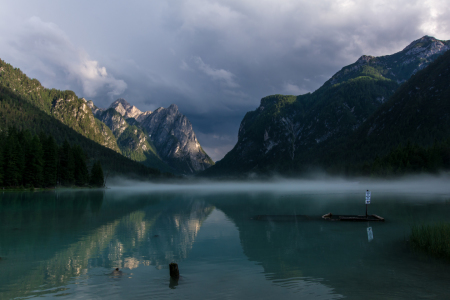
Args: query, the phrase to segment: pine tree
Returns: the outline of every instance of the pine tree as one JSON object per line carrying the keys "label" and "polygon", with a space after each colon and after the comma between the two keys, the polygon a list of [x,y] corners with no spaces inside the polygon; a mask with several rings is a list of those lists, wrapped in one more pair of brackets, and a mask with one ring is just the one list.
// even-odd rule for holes
{"label": "pine tree", "polygon": [[92,186],[97,187],[104,187],[104,177],[102,168],[100,162],[96,161],[98,162],[95,162],[92,168],[91,173],[89,184]]}
{"label": "pine tree", "polygon": [[73,157],[74,161],[74,180],[76,185],[78,186],[82,186],[86,185],[89,181],[89,173],[86,164],[86,158],[84,153],[80,146],[76,145],[72,148]]}
{"label": "pine tree", "polygon": [[62,147],[60,148],[59,153],[59,165],[58,169],[59,175],[59,181],[61,185],[63,185],[68,186],[73,184],[74,182],[74,163],[73,154],[71,150],[70,144],[65,140]]}
{"label": "pine tree", "polygon": [[18,159],[17,160],[17,164],[19,171],[20,176],[19,177],[19,185],[25,186],[29,186],[33,183],[26,181],[29,179],[24,175],[26,174],[27,156],[31,142],[32,138],[30,131],[26,130],[22,130],[20,131],[16,131],[18,143],[17,154]]}
{"label": "pine tree", "polygon": [[4,149],[3,155],[4,161],[4,185],[10,187],[15,187],[19,186],[21,179],[21,175],[20,170],[18,165],[19,155],[19,147],[17,135],[15,129],[10,129],[8,133],[8,137],[6,139],[6,143]]}
{"label": "pine tree", "polygon": [[5,140],[5,138],[1,131],[0,133],[0,187],[3,186],[3,176],[4,172],[3,163],[3,152]]}
{"label": "pine tree", "polygon": [[34,187],[41,187],[43,183],[43,170],[44,166],[43,153],[42,145],[38,136],[34,136],[29,144],[27,153],[26,158],[27,156],[27,161],[26,168],[24,176],[24,180],[26,179],[26,183]]}
{"label": "pine tree", "polygon": [[56,186],[57,181],[58,167],[58,147],[53,137],[52,136],[46,137],[45,134],[41,134],[41,140],[43,143],[43,157],[44,163],[43,186],[46,187],[52,187]]}

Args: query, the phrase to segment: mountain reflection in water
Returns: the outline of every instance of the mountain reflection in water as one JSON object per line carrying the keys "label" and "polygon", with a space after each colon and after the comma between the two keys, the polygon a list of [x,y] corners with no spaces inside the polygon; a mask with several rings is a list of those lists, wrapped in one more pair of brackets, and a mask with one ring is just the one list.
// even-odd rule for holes
{"label": "mountain reflection in water", "polygon": [[[368,210],[387,218],[385,223],[365,223],[326,222],[319,217],[325,213],[363,214],[365,209],[363,197],[356,193],[329,194],[235,193],[131,192],[108,190],[104,191],[77,191],[30,193],[3,193],[0,198],[0,299],[24,298],[40,296],[49,297],[112,298],[240,298],[257,297],[261,299],[311,297],[319,299],[336,299],[344,297],[351,299],[405,298],[432,295],[441,298],[450,293],[446,283],[450,278],[445,264],[410,250],[406,241],[411,223],[445,220],[450,212],[450,206],[444,197],[430,195],[413,198],[403,195],[377,194]],[[174,281],[169,278],[168,265],[171,261],[180,264],[180,281]],[[254,220],[256,215],[301,215],[305,218],[268,219]],[[120,275],[111,275],[115,268],[121,269]],[[367,233],[370,226],[373,239]]]}
{"label": "mountain reflection in water", "polygon": [[0,289],[0,298],[25,297],[37,289],[43,290],[67,284],[74,278],[87,273],[89,269],[100,267],[107,268],[125,268],[131,270],[141,265],[148,266],[152,265],[160,269],[167,265],[172,261],[181,261],[187,257],[202,223],[214,208],[202,201],[182,201],[175,205],[171,205],[172,196],[161,195],[156,196],[129,194],[108,194],[108,201],[104,201],[105,195],[104,191],[69,191],[53,193],[9,193],[2,195],[0,203],[0,254],[3,258],[1,264],[3,271],[6,267],[9,272],[0,272],[0,281],[3,285]]}

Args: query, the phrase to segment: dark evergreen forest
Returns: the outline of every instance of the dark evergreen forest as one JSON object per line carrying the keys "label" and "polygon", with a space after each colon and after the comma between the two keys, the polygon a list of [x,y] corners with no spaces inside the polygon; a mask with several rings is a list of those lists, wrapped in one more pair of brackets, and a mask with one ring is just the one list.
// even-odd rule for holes
{"label": "dark evergreen forest", "polygon": [[104,187],[104,177],[102,168],[99,161],[93,162],[90,173],[88,169],[89,162],[82,148],[78,145],[70,145],[66,139],[61,146],[58,146],[53,136],[49,136],[42,132],[38,135],[33,135],[29,130],[17,130],[11,126],[7,132],[0,132],[0,186],[8,188],[52,188],[58,186],[62,186],[71,187],[75,186],[82,187]]}
{"label": "dark evergreen forest", "polygon": [[442,171],[450,170],[450,140],[446,140],[440,143],[436,141],[433,145],[428,147],[419,145],[415,143],[407,142],[406,145],[401,144],[392,150],[387,154],[383,156],[377,156],[372,160],[366,160],[365,162],[352,164],[344,161],[340,164],[338,162],[326,169],[329,173],[350,176],[362,176],[379,177],[379,178],[400,176],[410,174],[427,173],[432,174],[436,174]]}

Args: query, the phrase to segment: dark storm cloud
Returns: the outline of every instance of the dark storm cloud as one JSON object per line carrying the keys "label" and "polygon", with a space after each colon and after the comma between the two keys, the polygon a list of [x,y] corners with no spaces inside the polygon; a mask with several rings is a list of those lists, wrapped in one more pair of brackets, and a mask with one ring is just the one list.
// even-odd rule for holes
{"label": "dark storm cloud", "polygon": [[118,97],[123,97],[142,110],[152,110],[175,103],[190,120],[203,147],[216,161],[235,145],[240,122],[247,111],[256,109],[261,98],[274,93],[299,94],[314,91],[342,67],[353,62],[361,55],[384,55],[399,51],[412,41],[426,34],[442,39],[450,39],[448,14],[450,9],[446,1],[296,1],[232,0],[226,1],[180,0],[125,3],[121,1],[83,1],[71,2],[49,1],[1,1],[0,22],[0,57],[25,71],[29,76],[38,78],[45,86],[75,90],[77,94],[93,100],[99,107],[106,107]]}

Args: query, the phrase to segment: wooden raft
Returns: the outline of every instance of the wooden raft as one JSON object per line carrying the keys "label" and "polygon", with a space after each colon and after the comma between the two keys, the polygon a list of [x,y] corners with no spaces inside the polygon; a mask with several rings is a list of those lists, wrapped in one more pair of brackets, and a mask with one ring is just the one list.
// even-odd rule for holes
{"label": "wooden raft", "polygon": [[361,215],[334,215],[330,213],[328,213],[324,215],[323,214],[322,219],[332,221],[351,221],[355,222],[374,221],[380,221],[384,222],[386,220],[385,219],[379,216],[374,214],[365,216],[365,215],[359,216]]}

